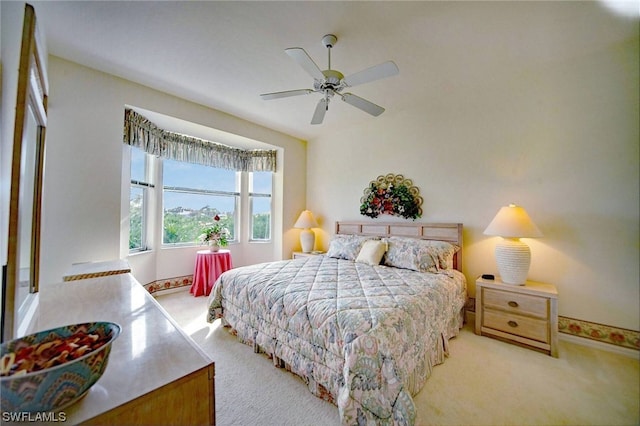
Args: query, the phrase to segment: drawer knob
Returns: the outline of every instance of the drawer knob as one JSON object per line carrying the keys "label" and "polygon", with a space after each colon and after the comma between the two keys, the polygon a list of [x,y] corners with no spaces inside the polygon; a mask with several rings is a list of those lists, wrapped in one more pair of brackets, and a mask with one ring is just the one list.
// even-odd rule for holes
{"label": "drawer knob", "polygon": [[509,301],[508,304],[511,307],[517,307],[519,306],[517,302],[513,301]]}
{"label": "drawer knob", "polygon": [[514,328],[518,326],[518,323],[515,321],[511,320],[507,322],[510,327],[514,327]]}

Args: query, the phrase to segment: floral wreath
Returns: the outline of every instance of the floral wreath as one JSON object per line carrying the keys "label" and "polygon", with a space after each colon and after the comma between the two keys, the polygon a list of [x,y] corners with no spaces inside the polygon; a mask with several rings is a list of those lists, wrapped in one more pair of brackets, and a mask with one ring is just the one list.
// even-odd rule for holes
{"label": "floral wreath", "polygon": [[405,179],[403,175],[395,175],[390,173],[385,176],[379,175],[375,181],[371,181],[368,187],[364,189],[364,194],[361,199],[360,214],[374,218],[381,214],[387,214],[399,216],[414,220],[422,216],[422,211],[421,207],[423,200],[419,195],[419,191],[417,187],[413,186],[413,182],[409,179]]}

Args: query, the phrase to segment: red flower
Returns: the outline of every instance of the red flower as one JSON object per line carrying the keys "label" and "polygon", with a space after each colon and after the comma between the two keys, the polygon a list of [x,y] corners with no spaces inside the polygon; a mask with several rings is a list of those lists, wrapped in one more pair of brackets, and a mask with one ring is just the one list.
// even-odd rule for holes
{"label": "red flower", "polygon": [[581,332],[581,327],[577,324],[571,323],[568,328],[572,333],[576,333],[576,334]]}
{"label": "red flower", "polygon": [[609,337],[611,341],[619,343],[623,343],[625,340],[625,338],[623,334],[622,333],[612,332]]}
{"label": "red flower", "polygon": [[594,329],[594,330],[591,331],[590,336],[596,338],[600,338],[601,336],[599,331]]}
{"label": "red flower", "polygon": [[220,219],[219,215],[216,214],[214,218],[215,221],[220,221]]}

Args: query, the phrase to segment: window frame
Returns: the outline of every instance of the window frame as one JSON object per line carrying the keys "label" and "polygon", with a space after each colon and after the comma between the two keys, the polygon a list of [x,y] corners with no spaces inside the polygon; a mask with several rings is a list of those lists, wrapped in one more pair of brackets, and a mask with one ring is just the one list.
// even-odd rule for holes
{"label": "window frame", "polygon": [[[129,149],[129,171],[130,175],[129,190],[129,204],[131,200],[131,188],[138,188],[142,190],[141,233],[141,246],[136,248],[128,248],[129,254],[134,254],[151,250],[150,237],[151,233],[149,229],[151,225],[149,204],[151,203],[152,193],[155,189],[154,176],[155,178],[153,157],[142,149],[130,146]],[[131,167],[133,159],[133,149],[139,150],[144,155],[144,180],[140,181],[132,178],[131,171]],[[128,234],[130,242],[131,234],[131,229],[130,225],[131,215],[131,210],[129,207],[129,230]]]}
{"label": "window frame", "polygon": [[[228,240],[228,244],[234,244],[240,241],[239,236],[241,212],[240,211],[240,200],[243,193],[239,190],[241,181],[241,172],[233,171],[235,175],[235,191],[217,190],[194,188],[190,188],[178,186],[164,186],[164,162],[167,160],[159,157],[157,161],[163,164],[162,170],[163,170],[160,180],[162,182],[161,191],[160,215],[161,217],[159,229],[160,234],[161,248],[166,249],[182,247],[191,247],[201,245],[196,241],[169,243],[164,242],[165,228],[165,191],[176,193],[217,196],[226,197],[235,197],[234,202],[233,225],[234,223],[233,237]],[[202,167],[209,167],[213,169],[226,170],[218,167],[198,165]],[[188,162],[177,160],[171,160],[170,161],[192,164]]]}
{"label": "window frame", "polygon": [[[167,161],[177,161],[150,154],[140,148],[124,144],[123,167],[123,202],[126,207],[122,210],[123,224],[121,228],[121,248],[125,256],[128,256],[165,249],[197,247],[203,245],[196,240],[172,243],[165,243],[164,216],[165,192],[178,192],[217,196],[233,197],[233,239],[229,239],[229,245],[252,243],[271,244],[274,238],[274,196],[276,175],[276,171],[264,171],[270,174],[270,187],[267,191],[253,191],[253,174],[262,172],[254,172],[230,170],[235,174],[235,192],[229,184],[224,185],[225,190],[215,190],[183,187],[180,181],[172,182],[175,186],[164,185],[165,166]],[[141,247],[129,248],[131,235],[131,191],[135,188],[141,189],[143,194],[141,217]],[[269,198],[268,239],[254,238],[254,201],[258,198]],[[144,155],[145,177],[140,179],[140,173],[132,169],[133,153],[134,148]],[[220,167],[206,166],[215,169],[227,170]]]}
{"label": "window frame", "polygon": [[[253,180],[254,172],[246,172],[248,183],[248,187],[247,196],[249,200],[248,214],[249,218],[248,237],[248,241],[252,243],[268,243],[272,242],[273,236],[273,192],[274,172],[262,172],[265,173],[270,173],[271,181],[270,193],[256,192],[253,191]],[[269,236],[265,239],[254,238],[254,198],[269,198],[270,203],[268,224]]]}

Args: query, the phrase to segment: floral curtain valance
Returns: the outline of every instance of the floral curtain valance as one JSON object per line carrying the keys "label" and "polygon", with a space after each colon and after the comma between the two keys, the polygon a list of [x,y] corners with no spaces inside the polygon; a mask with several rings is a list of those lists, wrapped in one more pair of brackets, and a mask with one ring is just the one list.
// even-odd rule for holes
{"label": "floral curtain valance", "polygon": [[127,144],[141,149],[150,154],[169,159],[233,170],[254,172],[259,171],[276,171],[276,150],[246,150],[171,132],[161,129],[141,115],[130,109],[125,109],[125,116],[123,142]]}

